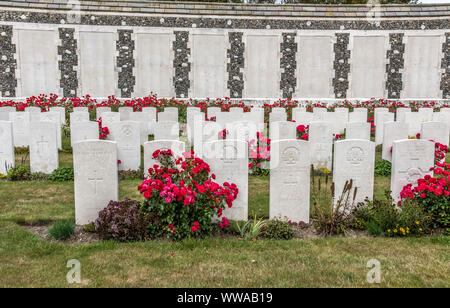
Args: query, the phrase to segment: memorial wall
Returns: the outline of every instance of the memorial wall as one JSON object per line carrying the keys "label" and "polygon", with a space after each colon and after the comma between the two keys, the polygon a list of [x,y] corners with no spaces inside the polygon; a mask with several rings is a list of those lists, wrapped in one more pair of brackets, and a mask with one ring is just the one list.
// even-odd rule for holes
{"label": "memorial wall", "polygon": [[25,1],[0,1],[0,96],[17,98],[52,93],[67,97],[89,95],[93,97],[106,97],[110,95],[125,98],[148,95],[151,91],[162,97],[193,98],[224,97],[250,99],[345,99],[385,98],[396,99],[450,99],[450,5],[336,6],[294,5],[247,5],[134,1],[101,1],[29,0]]}

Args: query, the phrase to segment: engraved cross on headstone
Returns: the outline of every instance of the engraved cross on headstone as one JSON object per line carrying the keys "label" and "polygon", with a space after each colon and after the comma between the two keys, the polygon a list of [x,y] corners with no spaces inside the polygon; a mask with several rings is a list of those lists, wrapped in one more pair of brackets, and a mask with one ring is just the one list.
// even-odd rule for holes
{"label": "engraved cross on headstone", "polygon": [[40,141],[37,141],[37,154],[41,157],[42,157],[45,155],[43,154],[48,152],[48,140],[44,140],[45,138],[45,137],[41,135],[40,137]]}
{"label": "engraved cross on headstone", "polygon": [[99,182],[103,182],[103,178],[97,176],[97,170],[94,170],[94,177],[90,178],[88,178],[88,181],[94,184],[94,193],[97,194],[97,185]]}

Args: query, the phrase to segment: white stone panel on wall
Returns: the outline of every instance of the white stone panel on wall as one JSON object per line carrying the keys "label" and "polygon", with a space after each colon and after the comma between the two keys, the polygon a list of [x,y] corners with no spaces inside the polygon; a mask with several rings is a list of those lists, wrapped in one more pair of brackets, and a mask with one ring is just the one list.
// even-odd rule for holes
{"label": "white stone panel on wall", "polygon": [[18,38],[19,68],[18,84],[19,88],[19,95],[23,97],[36,96],[42,93],[48,94],[53,93],[59,94],[60,90],[59,85],[59,81],[57,41],[57,31],[53,30],[18,30],[17,33]]}
{"label": "white stone panel on wall", "polygon": [[147,96],[151,92],[157,93],[161,97],[171,97],[175,94],[173,86],[173,60],[172,39],[171,34],[165,33],[140,33],[136,35],[136,77],[135,96]]}
{"label": "white stone panel on wall", "polygon": [[226,42],[227,36],[223,35],[194,34],[192,39],[193,41],[193,48],[192,52],[193,58],[193,67],[191,87],[193,90],[192,97],[211,97],[211,98],[227,96],[226,92],[227,88],[227,70],[226,66],[227,52],[227,47]]}
{"label": "white stone panel on wall", "polygon": [[245,81],[244,88],[244,97],[251,98],[269,98],[280,97],[279,77],[280,63],[280,38],[276,35],[248,35],[246,39],[245,56],[245,62],[244,77]]}
{"label": "white stone panel on wall", "polygon": [[440,66],[440,62],[442,46],[441,40],[439,36],[407,36],[405,45],[404,66],[403,81],[404,85],[401,97],[404,98],[438,98],[442,97],[442,92],[440,89],[440,79],[441,75]]}
{"label": "white stone panel on wall", "polygon": [[115,60],[116,49],[114,33],[102,32],[80,32],[80,69],[81,95],[89,94],[93,97],[107,97],[116,93],[117,83],[117,72],[115,72]]}
{"label": "white stone panel on wall", "polygon": [[350,79],[351,77],[350,90],[350,97],[359,98],[384,97],[385,88],[384,84],[386,68],[385,66],[386,52],[386,36],[355,36],[353,39],[353,46],[350,64],[351,64]]}
{"label": "white stone panel on wall", "polygon": [[297,74],[297,91],[296,96],[306,98],[329,98],[334,97],[332,88],[333,68],[333,44],[331,36],[301,36],[299,40],[297,56],[297,65],[298,69]]}

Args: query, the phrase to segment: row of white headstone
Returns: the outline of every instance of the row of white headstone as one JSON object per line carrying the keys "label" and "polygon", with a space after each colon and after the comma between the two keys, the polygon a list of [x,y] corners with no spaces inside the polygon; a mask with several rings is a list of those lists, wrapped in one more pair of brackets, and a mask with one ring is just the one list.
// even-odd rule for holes
{"label": "row of white headstone", "polygon": [[[30,124],[31,130],[27,136],[30,141],[31,171],[36,172],[50,173],[58,167],[58,148],[61,148],[61,128],[58,121],[37,121]],[[141,145],[145,145],[148,139],[148,122],[126,121],[110,122],[110,135],[109,139],[117,142],[118,150],[118,158],[121,162],[118,170],[138,170],[141,165]],[[332,128],[329,122],[310,122],[309,135],[311,158],[311,163],[318,169],[332,169],[332,160],[333,138]],[[197,156],[202,157],[203,143],[219,140],[219,133],[223,128],[218,122],[205,122],[200,112],[193,122],[194,129],[191,138]],[[394,141],[408,138],[408,124],[404,122],[385,122],[384,127],[383,159],[392,161],[392,146]],[[249,142],[257,139],[257,132],[261,131],[261,127],[254,122],[234,122],[230,120],[225,126],[230,133],[227,139],[235,139]],[[72,144],[82,140],[98,139],[98,123],[91,121],[82,121],[72,123],[71,132]],[[422,139],[431,140],[448,145],[449,131],[446,124],[441,122],[424,122],[422,126]],[[296,139],[296,123],[286,121],[272,122],[270,137],[272,141],[284,139]],[[178,122],[167,122],[163,121],[156,124],[155,140],[179,140]],[[13,150],[6,150],[7,146],[11,141],[15,145],[15,136],[9,137],[0,131],[4,140],[0,154],[0,173],[5,173],[7,166],[13,166],[14,160]],[[370,124],[356,122],[347,124],[347,139],[357,139],[370,140]],[[2,127],[5,132],[14,131],[14,125],[10,122],[3,122]],[[42,153],[44,144],[50,154],[46,155]],[[52,115],[51,111],[41,115]],[[36,151],[38,145],[42,148]],[[12,129],[7,128],[11,123]],[[53,148],[55,142],[57,149]],[[257,147],[257,142],[252,144]],[[41,123],[52,123],[47,125]],[[74,114],[84,114],[80,112]]]}
{"label": "row of white headstone", "polygon": [[[282,139],[272,142],[270,169],[270,217],[300,222],[309,222],[310,210],[310,185],[311,143],[306,141]],[[77,224],[86,224],[96,219],[99,211],[105,207],[110,200],[118,200],[118,172],[117,161],[119,152],[116,142],[99,140],[86,140],[74,144],[75,202]],[[216,181],[221,184],[225,182],[234,183],[238,186],[239,194],[232,207],[225,210],[224,215],[232,220],[248,220],[248,147],[246,142],[228,139],[205,143],[204,160],[211,166],[211,172],[216,175]],[[335,142],[334,170],[333,177],[336,194],[335,198],[339,198],[346,182],[352,179],[357,190],[354,204],[373,198],[374,176],[375,144],[367,140],[351,139]],[[398,201],[400,192],[407,183],[415,184],[419,178],[432,173],[430,169],[434,163],[434,143],[430,141],[409,139],[394,142],[391,188],[394,199]],[[147,166],[155,163],[150,158],[156,149],[164,150],[172,149],[176,157],[182,155],[185,143],[177,141],[154,141],[147,144],[145,157],[149,157]]]}

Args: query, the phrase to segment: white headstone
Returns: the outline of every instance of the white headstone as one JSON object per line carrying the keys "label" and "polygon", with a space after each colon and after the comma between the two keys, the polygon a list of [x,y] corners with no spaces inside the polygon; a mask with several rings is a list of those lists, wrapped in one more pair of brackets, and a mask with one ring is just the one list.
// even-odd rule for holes
{"label": "white headstone", "polygon": [[421,139],[426,140],[431,140],[438,143],[448,146],[449,146],[449,129],[447,123],[441,122],[424,122],[426,123],[422,123],[421,135]]}
{"label": "white headstone", "polygon": [[48,122],[52,122],[55,123],[55,132],[57,140],[57,145],[60,150],[62,149],[62,132],[61,121],[60,123],[61,116],[59,112],[42,112],[40,115],[40,121]]}
{"label": "white headstone", "polygon": [[421,123],[422,123],[421,119],[422,119],[420,114],[417,112],[408,112],[410,113],[405,113],[404,118],[405,116],[405,121],[409,126],[409,136],[415,137],[416,135],[420,133],[421,129]]}
{"label": "white headstone", "polygon": [[309,223],[310,203],[310,145],[307,141],[293,140],[279,140],[271,143],[270,180],[270,219],[276,218],[290,220],[294,222],[302,222]]}
{"label": "white headstone", "polygon": [[114,141],[116,141],[117,147],[117,156],[120,163],[118,166],[119,170],[139,170],[141,163],[141,154],[140,123],[132,121],[121,121],[112,123],[110,129],[111,133],[114,137]]}
{"label": "white headstone", "polygon": [[30,122],[30,168],[32,173],[40,172],[42,173],[49,174],[59,167],[58,155],[57,136],[55,132],[56,128],[56,124],[53,122]]}
{"label": "white headstone", "polygon": [[158,115],[158,122],[178,122],[178,115],[176,112],[172,112],[167,111],[163,112],[159,112]]}
{"label": "white headstone", "polygon": [[84,122],[88,122],[89,120],[89,113],[85,112],[79,112],[75,113],[71,113],[69,114],[70,118],[70,126],[74,125],[75,123]]}
{"label": "white headstone", "polygon": [[211,172],[216,175],[216,181],[221,185],[226,182],[236,184],[239,191],[237,198],[233,203],[233,207],[224,209],[223,216],[229,219],[239,221],[246,221],[248,218],[248,147],[246,142],[235,140],[218,140],[206,145],[204,152],[204,158],[211,168]]}
{"label": "white headstone", "polygon": [[161,121],[163,122],[158,121],[155,126],[154,139],[155,140],[179,140],[179,124],[178,122],[170,121]]}
{"label": "white headstone", "polygon": [[429,122],[433,120],[433,112],[434,112],[433,108],[419,108],[418,111],[419,115],[420,113],[421,122]]}
{"label": "white headstone", "polygon": [[255,123],[251,122],[241,121],[243,122],[233,122],[226,126],[228,133],[226,139],[232,139],[244,141],[250,143],[250,141],[255,148],[256,146],[258,129]]}
{"label": "white headstone", "polygon": [[187,127],[188,141],[191,145],[194,141],[194,127],[195,115],[200,115],[201,117],[201,121],[205,121],[205,115],[201,110],[200,108],[196,107],[187,107],[187,113],[186,115]]}
{"label": "white headstone", "polygon": [[75,196],[75,212],[76,224],[81,225],[89,224],[97,219],[99,212],[105,208],[110,201],[118,201],[118,180],[117,147],[115,142],[100,140],[86,140],[74,144],[73,147]]}
{"label": "white headstone", "polygon": [[293,115],[292,119],[296,122],[297,125],[301,125],[308,126],[312,121],[313,123],[313,113],[308,112],[296,111],[292,113],[294,114]]}
{"label": "white headstone", "polygon": [[399,122],[404,122],[405,120],[405,114],[407,113],[411,113],[411,108],[405,107],[398,107],[396,113],[396,121]]}
{"label": "white headstone", "polygon": [[319,169],[325,168],[331,171],[332,165],[332,159],[333,137],[332,128],[328,122],[311,122],[309,129],[309,138],[311,154],[311,162],[314,166],[314,168]]}
{"label": "white headstone", "polygon": [[219,107],[208,107],[207,110],[207,115],[208,119],[210,119],[214,117],[217,117],[217,113],[220,113],[221,112],[221,108]]}
{"label": "white headstone", "polygon": [[150,124],[151,122],[151,114],[147,112],[133,112],[128,115],[129,120],[139,122],[140,126],[140,139],[141,145],[148,141],[148,137],[149,133],[148,134]]}
{"label": "white headstone", "polygon": [[118,111],[120,115],[120,121],[126,121],[130,120],[130,114],[133,113],[133,107],[120,107],[119,106]]}
{"label": "white headstone", "polygon": [[295,122],[285,121],[278,121],[280,122],[275,122],[271,123],[270,130],[270,137],[271,141],[281,140],[286,139],[297,139],[297,133],[296,129],[299,124]]}
{"label": "white headstone", "polygon": [[376,145],[379,145],[383,143],[384,123],[394,121],[394,115],[393,113],[385,112],[387,113],[381,112],[383,113],[379,113],[376,119],[375,126],[376,124],[375,131],[375,141]]}
{"label": "white headstone", "polygon": [[376,126],[377,122],[377,119],[378,115],[385,113],[389,113],[389,108],[379,107],[374,109],[374,122]]}
{"label": "white headstone", "polygon": [[325,122],[329,122],[332,127],[334,135],[335,134],[340,134],[344,133],[346,126],[348,122],[348,114],[344,112],[338,112],[328,112],[323,114],[323,118]]}
{"label": "white headstone", "polygon": [[53,112],[58,112],[60,115],[60,121],[62,125],[66,124],[66,109],[63,107],[50,107],[50,111]]}
{"label": "white headstone", "polygon": [[152,135],[154,134],[154,127],[156,123],[156,116],[157,110],[156,112],[156,107],[142,107],[142,112],[145,113],[149,114],[149,118],[150,120],[148,133]]}
{"label": "white headstone", "polygon": [[92,139],[93,140],[98,140],[99,138],[99,125],[97,122],[93,121],[85,121],[81,122],[76,122],[70,127],[71,131],[71,143],[72,147],[76,142],[80,142],[80,141]]}
{"label": "white headstone", "polygon": [[327,109],[328,108],[315,107],[313,110],[313,121],[317,122],[324,121],[325,121],[324,114],[328,112]]}
{"label": "white headstone", "polygon": [[107,127],[111,126],[112,123],[116,122],[120,122],[120,114],[117,112],[103,112],[102,115],[101,120],[102,118],[102,127]]}
{"label": "white headstone", "polygon": [[0,174],[6,175],[7,171],[14,166],[15,162],[14,153],[13,130],[12,122],[8,121],[0,121]]}
{"label": "white headstone", "polygon": [[96,118],[97,120],[102,117],[102,114],[106,112],[111,112],[111,107],[97,107],[96,110]]}
{"label": "white headstone", "polygon": [[42,111],[40,107],[36,107],[32,106],[33,107],[25,107],[25,112],[36,113],[40,113]]}
{"label": "white headstone", "polygon": [[[364,202],[366,198],[373,201],[374,185],[374,175],[375,153],[375,143],[368,140],[364,140],[348,139],[350,140],[337,141],[335,144],[333,179],[335,186],[334,204],[337,204],[338,200],[343,196],[343,192],[346,182],[352,180],[353,184],[349,199],[354,201],[354,206],[361,202]],[[354,194],[356,188],[356,197]]]}
{"label": "white headstone", "polygon": [[13,138],[15,147],[24,147],[29,146],[30,120],[30,112],[13,112],[9,114],[10,120],[13,126]]}
{"label": "white headstone", "polygon": [[368,119],[367,113],[367,109],[365,108],[360,109],[362,110],[357,111],[358,107],[357,109],[356,107],[354,111],[349,113],[349,122],[359,122],[357,123],[363,122],[367,122],[367,117]]}
{"label": "white headstone", "polygon": [[279,111],[277,112],[271,112],[269,115],[269,123],[272,123],[282,121],[287,121],[287,114],[284,112]]}
{"label": "white headstone", "polygon": [[382,151],[382,159],[392,162],[392,149],[394,141],[408,139],[409,125],[404,122],[385,122],[384,125],[384,133]]}
{"label": "white headstone", "polygon": [[242,113],[244,112],[244,109],[241,107],[231,107],[229,110],[229,112]]}
{"label": "white headstone", "polygon": [[2,106],[4,107],[0,107],[0,121],[9,121],[9,113],[12,112],[16,112],[16,108],[14,107],[6,106]]}
{"label": "white headstone", "polygon": [[432,176],[433,172],[429,170],[434,166],[434,160],[435,146],[433,142],[425,140],[412,139],[410,140],[403,140],[395,141],[393,145],[393,154],[392,158],[393,162],[392,166],[391,185],[392,198],[396,201],[400,201],[400,193],[407,184],[411,184],[416,185],[418,180],[428,175]]}
{"label": "white headstone", "polygon": [[185,143],[180,141],[174,140],[158,140],[156,141],[149,141],[144,144],[144,175],[148,178],[148,172],[149,168],[153,168],[154,164],[158,164],[159,166],[159,162],[153,158],[153,153],[157,150],[163,151],[172,150],[175,158],[181,157],[184,152],[186,151],[185,147]]}
{"label": "white headstone", "polygon": [[370,142],[371,131],[371,127],[370,123],[366,122],[348,122],[346,126],[346,134],[345,138],[348,139],[356,139],[369,140]]}
{"label": "white headstone", "polygon": [[88,107],[73,107],[73,112],[89,112],[89,111]]}

